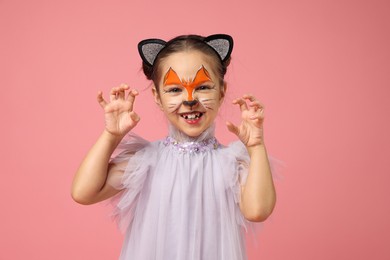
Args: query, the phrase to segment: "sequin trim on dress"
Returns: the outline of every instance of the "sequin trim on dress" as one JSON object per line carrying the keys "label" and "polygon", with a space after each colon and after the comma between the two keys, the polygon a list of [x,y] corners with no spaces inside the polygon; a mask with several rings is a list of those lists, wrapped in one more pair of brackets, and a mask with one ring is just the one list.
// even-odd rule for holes
{"label": "sequin trim on dress", "polygon": [[176,149],[181,153],[191,153],[189,154],[203,152],[214,150],[220,147],[219,143],[215,137],[210,138],[203,141],[198,142],[194,141],[188,142],[180,142],[176,141],[173,137],[168,136],[163,142],[165,146],[171,146],[175,149]]}

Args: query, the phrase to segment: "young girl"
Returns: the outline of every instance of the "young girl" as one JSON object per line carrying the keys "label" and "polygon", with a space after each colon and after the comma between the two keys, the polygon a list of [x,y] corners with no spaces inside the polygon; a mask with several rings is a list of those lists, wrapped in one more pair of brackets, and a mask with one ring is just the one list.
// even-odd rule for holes
{"label": "young girl", "polygon": [[[118,193],[115,213],[122,229],[127,230],[120,259],[148,260],[153,259],[194,259],[231,260],[246,259],[244,237],[245,227],[252,222],[264,221],[273,211],[276,197],[263,136],[264,109],[261,103],[252,95],[245,95],[232,101],[242,112],[242,122],[237,126],[229,122],[226,127],[240,139],[227,147],[220,144],[214,136],[214,121],[224,98],[227,86],[224,79],[233,45],[231,36],[219,34],[205,37],[193,35],[179,36],[167,42],[156,39],[143,40],[138,45],[143,64],[143,70],[147,78],[153,81],[152,92],[156,103],[167,117],[169,124],[169,133],[166,139],[153,142],[148,142],[130,132],[140,120],[133,107],[138,92],[124,84],[111,90],[109,102],[104,99],[102,93],[98,93],[98,100],[105,113],[105,129],[83,161],[74,178],[72,196],[77,203],[91,204],[110,198]],[[111,159],[114,151],[120,153]]]}

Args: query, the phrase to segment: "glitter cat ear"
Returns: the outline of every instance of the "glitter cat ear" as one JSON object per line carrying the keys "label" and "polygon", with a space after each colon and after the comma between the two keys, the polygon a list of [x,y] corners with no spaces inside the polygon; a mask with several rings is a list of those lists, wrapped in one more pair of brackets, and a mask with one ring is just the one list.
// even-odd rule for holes
{"label": "glitter cat ear", "polygon": [[158,39],[145,39],[147,40],[142,40],[138,45],[138,50],[140,55],[142,59],[147,65],[152,66],[153,66],[155,60],[160,51],[165,47],[166,43],[165,41]]}
{"label": "glitter cat ear", "polygon": [[233,39],[230,35],[222,34],[214,34],[216,35],[211,35],[207,37],[206,37],[204,41],[211,47],[215,50],[223,62],[227,60],[230,56],[233,48]]}

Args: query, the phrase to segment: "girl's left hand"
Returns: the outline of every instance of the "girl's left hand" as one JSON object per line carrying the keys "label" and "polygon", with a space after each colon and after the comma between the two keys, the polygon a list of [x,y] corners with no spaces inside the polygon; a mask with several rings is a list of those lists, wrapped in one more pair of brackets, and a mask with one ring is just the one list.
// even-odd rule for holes
{"label": "girl's left hand", "polygon": [[[238,127],[230,122],[226,123],[229,131],[237,135],[240,140],[248,147],[264,144],[263,135],[264,110],[263,106],[253,95],[246,94],[239,98],[235,99],[232,103],[240,106],[242,122]],[[249,102],[247,105],[247,100]]]}

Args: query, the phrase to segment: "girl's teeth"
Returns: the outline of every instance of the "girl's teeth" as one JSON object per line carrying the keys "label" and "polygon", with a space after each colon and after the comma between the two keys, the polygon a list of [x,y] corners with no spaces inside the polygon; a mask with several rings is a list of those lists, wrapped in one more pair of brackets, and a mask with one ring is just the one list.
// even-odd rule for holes
{"label": "girl's teeth", "polygon": [[182,116],[186,119],[190,119],[190,120],[194,119],[198,119],[200,117],[200,113],[196,113],[192,114],[187,114]]}

